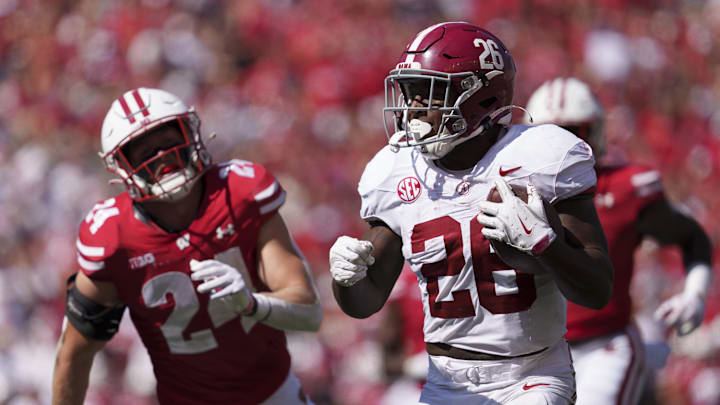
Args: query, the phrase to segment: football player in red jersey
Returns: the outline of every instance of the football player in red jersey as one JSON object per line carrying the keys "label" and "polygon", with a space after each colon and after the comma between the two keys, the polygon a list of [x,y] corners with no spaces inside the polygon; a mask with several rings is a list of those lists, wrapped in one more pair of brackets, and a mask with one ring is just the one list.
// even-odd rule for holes
{"label": "football player in red jersey", "polygon": [[[606,242],[591,199],[595,185],[594,160],[588,145],[567,131],[552,125],[543,127],[509,126],[516,68],[508,50],[494,34],[472,24],[458,22],[433,25],[414,37],[385,81],[387,144],[367,165],[358,186],[362,204],[361,215],[371,226],[359,239],[342,235],[328,252],[335,299],[344,312],[353,317],[366,318],[383,307],[406,261],[418,279],[424,312],[424,343],[429,355],[428,375],[419,400],[423,404],[569,404],[574,402],[575,382],[569,351],[565,339],[565,297],[581,305],[602,309],[610,297],[613,271],[606,249]],[[515,269],[496,256],[489,239],[514,247],[512,257],[525,257],[523,269]],[[515,195],[510,186],[527,190],[527,202]],[[487,200],[496,187],[502,201]]]}
{"label": "football player in red jersey", "polygon": [[284,330],[317,331],[323,315],[308,267],[293,241],[278,210],[285,200],[285,192],[275,178],[260,165],[238,159],[214,165],[201,139],[197,114],[174,95],[158,89],[140,88],[126,92],[112,104],[102,126],[102,157],[108,169],[118,176],[128,191],[95,205],[81,224],[76,245],[80,271],[69,280],[66,313],[53,377],[53,404],[82,404],[94,356],[116,332],[126,306],[153,364],[160,404],[310,404],[291,370]]}
{"label": "football player in red jersey", "polygon": [[388,381],[389,385],[380,402],[381,405],[389,405],[416,404],[420,396],[420,391],[427,377],[427,353],[425,349],[424,338],[422,330],[424,315],[422,308],[421,296],[414,273],[409,268],[402,271],[384,307],[382,320],[378,328],[378,340],[382,348],[383,365],[384,373]]}
{"label": "football player in red jersey", "polygon": [[615,271],[613,294],[609,304],[600,310],[593,310],[568,302],[568,334],[577,374],[578,404],[635,404],[642,389],[644,357],[642,343],[636,327],[631,321],[632,301],[629,291],[633,268],[634,252],[644,236],[651,236],[661,243],[679,246],[682,250],[684,263],[688,272],[683,292],[669,299],[658,308],[656,317],[663,319],[667,326],[676,328],[679,335],[686,335],[701,324],[704,313],[704,302],[710,282],[711,243],[698,223],[690,217],[673,208],[664,195],[659,173],[647,166],[629,162],[616,151],[606,153],[605,136],[603,130],[604,111],[601,105],[586,83],[574,78],[556,78],[541,85],[533,94],[528,102],[526,120],[536,124],[553,123],[564,127],[589,143],[598,159],[596,167],[598,175],[595,204],[609,244],[610,255]]}

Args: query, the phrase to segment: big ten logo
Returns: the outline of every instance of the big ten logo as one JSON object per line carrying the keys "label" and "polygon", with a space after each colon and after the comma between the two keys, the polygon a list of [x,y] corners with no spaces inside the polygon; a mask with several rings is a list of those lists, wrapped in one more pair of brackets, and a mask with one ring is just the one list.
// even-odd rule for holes
{"label": "big ten logo", "polygon": [[418,199],[420,195],[422,190],[421,185],[418,179],[414,177],[406,177],[399,182],[397,188],[397,192],[400,199],[405,203],[411,203]]}
{"label": "big ten logo", "polygon": [[129,261],[129,265],[131,269],[135,269],[139,268],[155,263],[155,259],[153,253],[146,253],[146,254],[130,258]]}

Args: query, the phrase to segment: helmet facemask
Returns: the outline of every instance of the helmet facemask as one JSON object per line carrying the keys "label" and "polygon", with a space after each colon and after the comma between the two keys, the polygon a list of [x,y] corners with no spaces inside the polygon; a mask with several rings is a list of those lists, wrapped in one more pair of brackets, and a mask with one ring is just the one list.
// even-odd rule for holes
{"label": "helmet facemask", "polygon": [[[505,118],[506,108],[493,110],[496,98],[481,101],[481,106],[488,109],[488,113],[479,126],[471,128],[472,132],[468,133],[468,121],[462,112],[464,104],[476,95],[481,88],[489,86],[489,79],[480,73],[479,76],[472,72],[447,73],[420,69],[395,69],[385,80],[385,100],[386,106],[383,110],[385,128],[389,143],[395,152],[403,147],[417,147],[426,159],[436,160],[444,157],[457,145],[479,135],[499,118]],[[442,115],[437,131],[433,132],[433,126],[412,117],[418,112],[427,113],[438,110]],[[477,96],[469,102],[476,102]],[[433,95],[431,102],[429,94]]]}
{"label": "helmet facemask", "polygon": [[[105,155],[104,160],[109,170],[119,176],[128,189],[130,196],[136,201],[145,201],[153,199],[168,201],[180,200],[189,193],[195,183],[208,168],[212,161],[201,139],[199,132],[199,120],[192,110],[186,114],[169,117],[142,128],[131,134],[109,153]],[[176,143],[160,146],[136,162],[131,162],[129,152],[135,142],[155,136],[158,130],[169,126],[174,127],[180,135]]]}

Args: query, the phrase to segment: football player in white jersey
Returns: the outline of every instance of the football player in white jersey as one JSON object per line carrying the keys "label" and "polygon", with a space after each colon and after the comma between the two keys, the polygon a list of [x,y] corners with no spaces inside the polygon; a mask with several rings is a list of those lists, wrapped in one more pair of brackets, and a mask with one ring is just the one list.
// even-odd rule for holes
{"label": "football player in white jersey", "polygon": [[[591,199],[596,181],[591,150],[585,142],[557,126],[509,126],[515,66],[508,50],[498,38],[480,27],[461,22],[436,24],[420,32],[408,45],[400,61],[386,79],[386,126],[389,142],[368,164],[358,186],[362,202],[361,215],[371,226],[359,239],[341,235],[329,252],[335,299],[346,314],[358,318],[368,317],[383,307],[407,259],[419,282],[425,316],[423,329],[429,358],[429,374],[419,402],[425,404],[569,404],[575,401],[574,373],[565,335],[565,299],[592,308],[602,308],[610,298],[613,275],[604,235]],[[527,193],[527,202],[515,195]]]}

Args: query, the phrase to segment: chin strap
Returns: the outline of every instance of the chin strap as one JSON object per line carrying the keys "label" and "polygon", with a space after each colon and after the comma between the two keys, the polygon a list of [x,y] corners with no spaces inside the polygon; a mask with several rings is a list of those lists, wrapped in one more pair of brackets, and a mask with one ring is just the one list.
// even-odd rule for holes
{"label": "chin strap", "polygon": [[[524,112],[529,115],[530,115],[528,111],[523,107],[516,105],[509,105],[498,108],[494,111],[488,115],[488,117],[491,122],[493,121],[506,111],[511,110],[514,108],[516,108]],[[530,122],[532,123],[533,122],[532,117],[530,117]],[[506,123],[509,123],[509,119],[508,122]]]}

